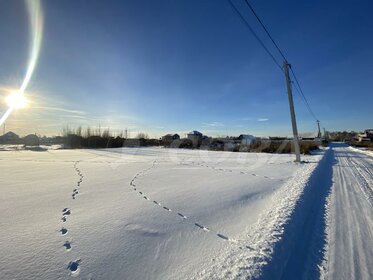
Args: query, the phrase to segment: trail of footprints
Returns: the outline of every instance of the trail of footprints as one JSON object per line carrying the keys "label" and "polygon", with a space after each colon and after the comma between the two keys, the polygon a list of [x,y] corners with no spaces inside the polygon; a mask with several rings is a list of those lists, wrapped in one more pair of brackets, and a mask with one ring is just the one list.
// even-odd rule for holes
{"label": "trail of footprints", "polygon": [[[78,166],[79,161],[74,162],[74,168],[79,178],[74,189],[72,191],[71,197],[74,201],[76,199],[78,195],[80,190],[80,186],[83,181],[84,176],[82,174]],[[62,215],[61,220],[64,225],[63,225],[59,231],[61,235],[61,236],[66,237],[64,236],[68,235],[68,230],[66,226],[65,228],[65,224],[67,221],[72,212],[70,208],[65,208],[63,209],[62,210]],[[79,267],[81,262],[81,258],[76,260],[72,261],[69,262],[67,269],[73,274],[77,274],[79,271]],[[66,238],[64,244],[63,242],[63,247],[65,247],[66,251],[70,251],[72,248],[72,242],[70,241]]]}
{"label": "trail of footprints", "polygon": [[129,184],[133,191],[137,192],[144,199],[151,202],[162,209],[173,213],[181,218],[185,221],[190,221],[191,224],[205,232],[210,233],[219,238],[225,241],[231,242],[239,245],[239,249],[243,249],[245,248],[250,250],[255,251],[267,257],[267,255],[260,249],[244,244],[248,242],[244,240],[238,240],[231,238],[224,234],[218,232],[212,229],[205,226],[201,223],[190,218],[180,212],[174,211],[170,208],[166,206],[155,200],[151,200],[143,191],[139,190],[135,183],[138,178],[146,173],[155,167],[157,160],[154,160],[152,166],[136,174],[132,179]]}
{"label": "trail of footprints", "polygon": [[[190,162],[183,161],[179,164],[183,165],[194,166],[198,166],[212,169],[213,170],[219,172],[225,172],[232,173],[235,171],[231,169],[217,168],[216,167],[201,163],[192,161]],[[242,171],[240,171],[239,174],[242,174],[251,175],[255,177],[261,177],[266,179],[273,180],[285,181],[286,180],[290,178],[286,178],[278,179],[274,178],[264,175],[259,175],[259,174]]]}

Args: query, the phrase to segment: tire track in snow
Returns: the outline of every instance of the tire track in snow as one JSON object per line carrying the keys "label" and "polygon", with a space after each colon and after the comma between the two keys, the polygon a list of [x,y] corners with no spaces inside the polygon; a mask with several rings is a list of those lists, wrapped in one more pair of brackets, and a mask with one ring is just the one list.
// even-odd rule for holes
{"label": "tire track in snow", "polygon": [[[359,165],[355,158],[351,158],[350,161],[356,171],[355,175],[357,179],[359,188],[370,204],[373,208],[373,176],[371,170],[370,171],[368,167],[367,168],[361,160]],[[345,156],[347,157],[348,152],[345,152]]]}
{"label": "tire track in snow", "polygon": [[328,249],[323,268],[322,279],[372,279],[373,251],[369,241],[373,238],[372,223],[373,219],[372,212],[372,204],[365,192],[372,180],[368,172],[364,173],[364,167],[365,163],[369,164],[370,158],[360,157],[361,152],[346,145],[341,144],[337,144],[335,148],[336,158],[338,162],[333,171],[334,184],[328,220],[330,227],[328,234]]}
{"label": "tire track in snow", "polygon": [[[81,161],[75,161],[74,166],[73,166],[79,178],[73,190],[72,191],[71,197],[74,201],[75,200],[80,192],[80,187],[83,181],[84,176],[83,175],[78,165]],[[71,273],[72,275],[76,275],[80,272],[80,267],[81,259],[77,259],[79,260],[70,261],[67,267],[67,268]],[[62,216],[61,220],[63,224],[67,223],[68,219],[68,217],[72,214],[72,210],[71,209],[66,207],[66,208],[62,209]],[[65,246],[66,251],[70,251],[72,248],[72,242],[67,239],[66,239],[63,245],[64,248]],[[61,226],[60,232],[62,236],[66,236],[68,234],[68,230],[65,226]]]}

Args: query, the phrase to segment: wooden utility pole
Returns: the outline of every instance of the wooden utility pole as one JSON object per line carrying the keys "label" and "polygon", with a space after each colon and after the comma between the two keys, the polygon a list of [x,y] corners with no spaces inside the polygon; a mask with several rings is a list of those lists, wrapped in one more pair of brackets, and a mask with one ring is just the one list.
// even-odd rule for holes
{"label": "wooden utility pole", "polygon": [[290,110],[292,124],[293,136],[294,150],[296,155],[296,159],[295,162],[301,162],[300,155],[299,140],[295,113],[293,100],[291,82],[290,83],[289,70],[290,65],[285,59],[284,64],[284,70],[286,81],[288,95]]}
{"label": "wooden utility pole", "polygon": [[321,121],[317,120],[318,130],[318,136],[316,137],[321,138],[320,124],[320,122]]}

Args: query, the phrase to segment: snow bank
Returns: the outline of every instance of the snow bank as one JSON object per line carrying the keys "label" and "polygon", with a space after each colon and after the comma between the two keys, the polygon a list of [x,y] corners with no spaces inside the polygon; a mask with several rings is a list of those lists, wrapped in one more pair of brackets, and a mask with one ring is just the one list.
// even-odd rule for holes
{"label": "snow bank", "polygon": [[[287,268],[290,273],[299,273],[299,267],[286,265],[291,261],[292,256],[290,255],[294,248],[294,245],[302,242],[308,243],[302,229],[304,215],[308,215],[310,209],[301,209],[305,204],[309,206],[310,196],[313,192],[312,199],[316,199],[317,188],[316,183],[316,179],[323,168],[324,164],[318,166],[318,160],[304,164],[300,164],[301,168],[297,171],[293,179],[288,182],[271,196],[272,205],[261,214],[256,222],[247,232],[247,237],[239,242],[236,247],[232,248],[224,253],[215,264],[213,263],[201,272],[197,274],[196,278],[211,279],[250,279],[255,278],[272,279],[279,278],[286,273]],[[300,278],[294,277],[290,279],[298,279]],[[300,241],[294,241],[300,238]]]}

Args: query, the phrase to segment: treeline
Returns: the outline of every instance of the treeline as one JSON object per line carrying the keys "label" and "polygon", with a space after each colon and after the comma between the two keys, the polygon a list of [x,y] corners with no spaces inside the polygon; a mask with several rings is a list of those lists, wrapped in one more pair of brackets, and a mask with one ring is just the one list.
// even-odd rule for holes
{"label": "treeline", "polygon": [[[240,144],[233,147],[223,147],[213,148],[209,150],[222,151],[245,152],[266,153],[274,153],[285,154],[294,153],[293,141],[289,140],[276,141],[266,140],[258,140],[253,143],[248,145],[244,144]],[[299,141],[300,149],[301,154],[310,154],[312,150],[316,150],[320,147],[315,142],[311,141]]]}
{"label": "treeline", "polygon": [[100,128],[94,129],[89,128],[84,129],[80,127],[73,129],[67,127],[63,129],[62,136],[65,148],[77,149],[82,148],[110,148],[129,147],[152,146],[160,146],[160,141],[156,139],[150,139],[146,133],[138,133],[136,138],[130,138],[124,137],[124,133],[122,132],[116,135],[108,129],[101,130]]}
{"label": "treeline", "polygon": [[[217,151],[246,152],[274,153],[294,153],[293,140],[278,140],[260,139],[256,139],[254,143],[249,144],[245,144],[228,142],[218,139],[208,139],[210,140],[199,141],[196,143],[188,139],[180,139],[172,141],[162,141],[161,145],[165,147],[174,148],[195,149],[199,149]],[[310,154],[314,150],[318,149],[319,145],[313,141],[305,140],[300,140],[300,150],[302,154]]]}
{"label": "treeline", "polygon": [[[260,140],[255,143],[250,145],[249,150],[251,152],[277,153],[294,153],[294,148],[293,141],[291,140],[284,140],[280,142],[274,141],[260,141]],[[303,140],[299,141],[300,149],[300,153],[303,154],[310,154],[312,150],[316,150],[320,147],[313,141],[301,141]]]}
{"label": "treeline", "polygon": [[349,142],[353,141],[356,136],[357,136],[358,132],[352,131],[335,131],[333,132],[327,132],[328,139],[331,141],[342,142]]}

